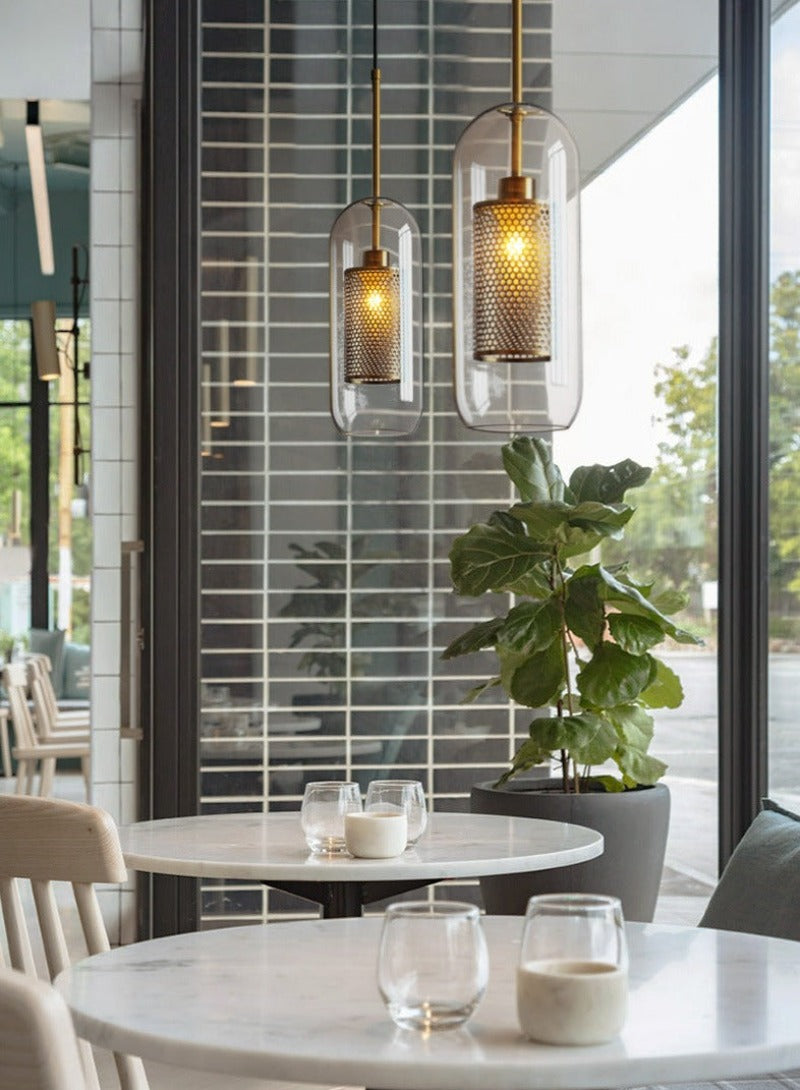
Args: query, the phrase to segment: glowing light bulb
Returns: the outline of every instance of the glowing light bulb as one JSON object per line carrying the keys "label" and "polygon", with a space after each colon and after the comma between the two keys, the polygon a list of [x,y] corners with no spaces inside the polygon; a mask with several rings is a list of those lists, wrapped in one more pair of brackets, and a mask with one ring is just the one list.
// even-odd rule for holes
{"label": "glowing light bulb", "polygon": [[381,293],[374,291],[368,295],[366,301],[371,310],[376,310],[382,305],[383,299]]}
{"label": "glowing light bulb", "polygon": [[513,260],[518,259],[522,256],[526,246],[525,240],[518,234],[514,234],[508,238],[505,245],[506,255],[509,259]]}

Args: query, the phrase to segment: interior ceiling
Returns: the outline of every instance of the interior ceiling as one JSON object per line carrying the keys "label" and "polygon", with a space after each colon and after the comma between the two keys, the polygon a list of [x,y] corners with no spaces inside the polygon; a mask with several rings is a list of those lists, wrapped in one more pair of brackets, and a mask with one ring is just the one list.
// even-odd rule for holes
{"label": "interior ceiling", "polygon": [[[713,75],[718,67],[718,0],[553,0],[553,109],[571,131],[579,147],[583,184],[597,176]],[[771,0],[772,18],[776,19],[798,0]]]}
{"label": "interior ceiling", "polygon": [[668,3],[643,3],[639,0],[553,0],[553,108],[573,134],[579,147],[583,180],[590,181],[717,71],[718,47],[716,0],[672,0]]}

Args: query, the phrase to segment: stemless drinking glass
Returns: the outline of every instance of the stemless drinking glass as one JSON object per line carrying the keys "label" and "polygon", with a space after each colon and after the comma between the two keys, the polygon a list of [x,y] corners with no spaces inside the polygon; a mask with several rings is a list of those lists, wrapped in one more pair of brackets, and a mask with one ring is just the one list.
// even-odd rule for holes
{"label": "stemless drinking glass", "polygon": [[524,1033],[533,1040],[559,1045],[589,1045],[610,1040],[622,1029],[627,1011],[628,981],[628,960],[621,905],[617,897],[577,894],[550,894],[531,897],[527,907],[517,979],[517,1001],[519,1022]]}
{"label": "stemless drinking glass", "polygon": [[393,812],[405,809],[408,822],[408,846],[413,845],[423,833],[427,824],[427,813],[423,785],[419,780],[374,780],[368,786],[365,804],[366,811]]}
{"label": "stemless drinking glass", "polygon": [[386,909],[378,956],[378,984],[381,995],[393,1020],[402,1028],[427,1031],[452,1028],[465,1022],[475,1010],[485,991],[488,979],[488,953],[477,907],[462,902],[442,902],[410,901],[391,905]]}
{"label": "stemless drinking glass", "polygon": [[306,784],[301,810],[301,825],[309,848],[315,853],[346,853],[345,834],[345,814],[362,811],[362,803],[359,786],[356,782],[330,781],[317,781]]}

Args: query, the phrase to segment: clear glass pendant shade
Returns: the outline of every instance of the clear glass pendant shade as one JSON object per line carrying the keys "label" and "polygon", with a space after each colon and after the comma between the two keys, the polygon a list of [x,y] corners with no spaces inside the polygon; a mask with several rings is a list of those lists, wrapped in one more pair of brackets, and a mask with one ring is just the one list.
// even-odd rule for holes
{"label": "clear glass pendant shade", "polygon": [[394,436],[408,434],[416,428],[422,411],[421,349],[422,345],[421,245],[418,227],[406,208],[388,198],[368,198],[351,203],[336,219],[330,237],[331,362],[331,413],[339,430],[353,436]]}
{"label": "clear glass pendant shade", "polygon": [[[532,105],[508,103],[486,111],[467,127],[455,148],[453,256],[455,396],[460,417],[471,428],[504,433],[550,431],[569,427],[579,408],[582,389],[582,369],[579,240],[579,167],[576,146],[568,130],[553,114]],[[516,163],[512,148],[512,129],[518,131]]]}

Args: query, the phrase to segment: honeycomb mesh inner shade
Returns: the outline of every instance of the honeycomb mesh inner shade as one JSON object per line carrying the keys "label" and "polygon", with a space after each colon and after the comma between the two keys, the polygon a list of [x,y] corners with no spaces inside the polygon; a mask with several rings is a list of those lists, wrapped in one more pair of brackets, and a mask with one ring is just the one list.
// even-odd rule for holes
{"label": "honeycomb mesh inner shade", "polygon": [[345,383],[366,384],[396,383],[400,382],[401,362],[400,310],[400,281],[398,269],[389,267],[356,267],[344,270],[344,282]]}
{"label": "honeycomb mesh inner shade", "polygon": [[474,281],[474,357],[487,362],[546,361],[551,357],[551,296],[549,207],[542,202],[534,200],[504,201],[482,201],[474,206],[473,233]]}

